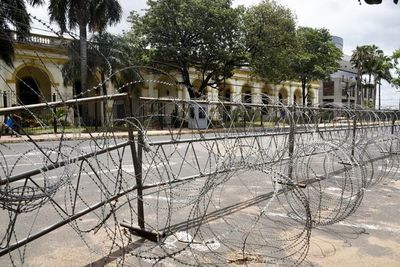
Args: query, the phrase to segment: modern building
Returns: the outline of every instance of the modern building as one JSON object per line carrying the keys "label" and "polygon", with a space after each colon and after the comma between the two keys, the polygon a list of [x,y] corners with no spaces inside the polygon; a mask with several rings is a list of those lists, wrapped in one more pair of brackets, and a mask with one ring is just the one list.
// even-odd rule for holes
{"label": "modern building", "polygon": [[[350,61],[351,57],[344,54],[342,58],[339,63],[340,65],[339,70],[331,75],[329,79],[321,81],[321,86],[322,90],[319,91],[320,104],[324,105],[332,103],[342,103],[348,105],[354,105],[356,102],[356,85],[357,71],[352,65]],[[341,49],[343,52],[343,38],[336,36],[332,36],[332,39],[337,48]]]}
{"label": "modern building", "polygon": [[[364,78],[361,82],[362,90],[357,90],[357,70],[352,65],[350,61],[352,57],[344,54],[339,63],[340,67],[338,71],[331,75],[329,79],[320,82],[322,90],[319,91],[320,104],[325,105],[331,103],[342,103],[350,106],[359,105],[365,107],[375,107],[376,96],[376,89],[375,85]],[[343,39],[337,36],[333,36],[332,39],[336,46],[343,51]]]}

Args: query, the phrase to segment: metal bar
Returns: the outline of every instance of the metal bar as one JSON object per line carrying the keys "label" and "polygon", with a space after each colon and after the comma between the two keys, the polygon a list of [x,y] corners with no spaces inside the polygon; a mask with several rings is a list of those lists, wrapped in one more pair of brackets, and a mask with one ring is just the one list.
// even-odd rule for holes
{"label": "metal bar", "polygon": [[[53,130],[56,135],[57,132],[57,123],[58,125],[56,114],[56,107],[54,107],[53,110]],[[56,102],[56,95],[57,94],[53,93],[53,103]]]}
{"label": "metal bar", "polygon": [[64,101],[57,101],[45,103],[34,104],[30,105],[18,106],[4,108],[0,108],[0,115],[8,114],[12,113],[16,111],[30,110],[48,108],[53,108],[65,106],[72,106],[90,102],[93,102],[119,98],[126,97],[127,93],[119,93],[121,94],[108,95],[93,97],[82,98],[76,99],[71,99]]}
{"label": "metal bar", "polygon": [[[196,100],[186,100],[178,98],[166,98],[140,97],[140,101],[141,100],[145,102],[147,101],[152,102],[154,101],[168,103],[194,103],[205,104],[218,105],[233,106],[256,107],[265,107],[284,108],[288,108],[288,106],[280,105],[263,104],[251,103],[242,103],[223,101]],[[318,107],[297,107],[301,110],[315,110],[320,111],[318,110],[329,111],[340,111],[342,110],[347,111],[350,109],[346,108],[332,107],[333,108],[325,107],[322,108]],[[355,107],[351,110],[370,112],[381,113],[379,114],[386,113],[395,113],[399,111],[393,110],[388,109],[384,110],[366,110],[364,107],[363,109]]]}
{"label": "metal bar", "polygon": [[53,231],[91,212],[129,193],[137,189],[137,187],[133,186],[127,190],[119,193],[108,199],[102,201],[92,206],[73,215],[46,228],[41,231],[31,235],[26,238],[19,241],[0,251],[0,257],[13,251],[18,248],[27,244]]}
{"label": "metal bar", "polygon": [[3,93],[3,107],[6,108],[8,107],[7,94],[7,93],[5,90]]}
{"label": "metal bar", "polygon": [[151,231],[145,230],[141,228],[138,228],[125,222],[120,223],[121,226],[126,228],[129,229],[130,233],[135,235],[149,240],[156,243],[159,241],[159,238],[163,238],[167,235],[164,232],[158,233]]}
{"label": "metal bar", "polygon": [[396,118],[397,117],[393,116],[392,120],[391,131],[392,136],[393,135],[395,131],[394,128],[395,130],[395,126]]}
{"label": "metal bar", "polygon": [[[136,150],[135,142],[134,137],[132,123],[128,123],[128,135],[129,135],[131,155],[133,163],[138,196],[137,199],[137,206],[138,224],[141,229],[145,229],[144,212],[143,195],[142,172],[141,152],[140,143],[142,138],[138,137],[138,150]],[[130,113],[129,116],[130,118],[134,114],[133,101],[131,91],[127,96],[129,105],[128,112]]]}
{"label": "metal bar", "polygon": [[72,163],[88,158],[92,157],[96,155],[100,155],[129,145],[132,142],[128,141],[127,141],[108,148],[93,152],[77,157],[64,161],[59,162],[47,165],[41,168],[32,170],[9,177],[5,179],[0,180],[0,185],[4,185],[17,181],[24,179],[27,177],[32,176],[51,170],[61,167],[62,167],[70,163]]}
{"label": "metal bar", "polygon": [[[59,162],[52,164],[47,165],[41,168],[29,171],[12,176],[6,179],[0,179],[0,185],[4,185],[10,183],[24,179],[29,176],[33,176],[41,173],[61,167],[65,166],[67,164],[76,162],[96,155],[100,155],[126,146],[130,145],[131,141],[127,141],[108,148],[93,152],[74,158],[64,161]],[[202,142],[222,140],[229,139],[235,139],[248,138],[259,137],[280,136],[289,134],[285,132],[283,133],[265,133],[249,135],[238,135],[215,137],[206,137],[195,139],[194,138],[190,139],[171,140],[150,142],[148,144],[151,146],[155,146],[170,145],[191,142]],[[332,129],[319,131],[320,132],[330,132],[351,130],[353,128]],[[302,134],[313,133],[316,131],[296,131],[296,134]],[[367,127],[371,129],[373,128],[392,127],[391,125],[378,127],[379,126],[367,126],[362,128]],[[361,127],[357,127],[356,129],[361,129]]]}
{"label": "metal bar", "polygon": [[355,117],[353,120],[352,138],[352,147],[351,154],[354,158],[355,152],[355,146],[356,138],[356,134],[357,126],[356,128],[357,123]]}
{"label": "metal bar", "polygon": [[[175,140],[157,141],[147,142],[151,146],[170,145],[191,142],[217,141],[219,140],[234,139],[249,138],[258,137],[281,136],[288,135],[289,131],[290,131],[290,127],[285,127],[286,132],[272,132],[274,130],[278,130],[283,128],[271,128],[270,132],[265,132],[257,134],[257,133],[250,135],[248,133],[241,135],[233,135],[227,136],[225,135],[209,137],[205,137],[194,139],[196,138],[191,138]],[[329,132],[345,131],[349,131],[353,129],[353,127],[349,127],[345,128],[331,129],[319,130],[318,132],[322,133]],[[378,128],[393,127],[390,125],[383,126],[374,126],[356,127],[356,129],[371,129]],[[301,131],[297,130],[295,134],[310,134],[315,132],[315,130],[305,130]]]}
{"label": "metal bar", "polygon": [[289,164],[288,173],[288,178],[291,179],[292,179],[293,171],[293,155],[294,153],[295,139],[296,123],[295,118],[296,110],[294,106],[293,106],[291,107],[290,108],[291,113],[292,111],[293,116],[290,116],[289,121],[290,125],[288,141]]}

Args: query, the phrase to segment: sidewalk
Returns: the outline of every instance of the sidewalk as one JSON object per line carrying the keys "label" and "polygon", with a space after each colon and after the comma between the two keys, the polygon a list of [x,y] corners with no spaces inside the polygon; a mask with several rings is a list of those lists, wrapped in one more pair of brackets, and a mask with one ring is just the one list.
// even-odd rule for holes
{"label": "sidewalk", "polygon": [[[65,140],[88,140],[92,138],[99,138],[103,137],[107,134],[110,138],[112,133],[67,133],[63,134],[51,134],[25,135],[18,136],[2,135],[0,138],[0,143],[13,143],[28,142],[35,141],[33,142],[50,141],[57,141],[62,138]],[[128,132],[118,132],[113,135],[119,138],[123,138],[128,136]]]}
{"label": "sidewalk", "polygon": [[[89,140],[95,138],[95,139],[110,138],[128,138],[128,132],[94,132],[90,133],[79,133],[49,134],[27,135],[16,136],[4,135],[0,136],[0,144],[9,143],[33,142],[52,141],[59,141],[62,137],[64,141],[65,140]],[[147,131],[146,134],[148,136],[170,136],[172,133],[174,136],[188,134],[211,133],[224,132],[227,130],[223,128],[220,129],[218,128],[216,129],[201,130],[191,129],[174,129],[174,131],[164,130],[155,130]],[[137,131],[133,133],[137,136]]]}

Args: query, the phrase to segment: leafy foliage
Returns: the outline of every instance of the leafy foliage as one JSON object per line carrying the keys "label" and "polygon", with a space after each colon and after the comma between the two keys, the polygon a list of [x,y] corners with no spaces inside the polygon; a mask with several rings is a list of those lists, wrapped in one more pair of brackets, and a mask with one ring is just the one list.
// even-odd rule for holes
{"label": "leafy foliage", "polygon": [[119,22],[122,13],[122,9],[118,1],[119,0],[77,0],[73,1],[69,0],[50,0],[49,11],[51,21],[57,22],[63,32],[68,29],[74,29],[83,25],[88,26],[89,32],[102,32],[109,25]]}
{"label": "leafy foliage", "polygon": [[41,0],[2,0],[0,3],[0,60],[4,61],[8,66],[12,66],[12,64],[14,57],[14,50],[13,43],[14,41],[13,32],[10,27],[10,26],[14,27],[17,40],[18,39],[22,39],[28,36],[30,31],[30,21],[29,16],[27,12],[25,2],[33,6],[40,5],[44,2]]}
{"label": "leafy foliage", "polygon": [[[390,58],[384,55],[384,52],[375,45],[362,45],[364,46],[359,46],[354,50],[351,58],[351,62],[356,69],[357,67],[357,74],[358,78],[357,87],[358,95],[360,95],[361,99],[364,99],[362,87],[362,79],[363,75],[368,75],[368,84],[371,84],[371,78],[374,77],[375,86],[380,83],[381,79],[391,82],[392,78],[390,71],[393,67],[393,65]],[[362,100],[361,103],[364,101]]]}
{"label": "leafy foliage", "polygon": [[67,27],[71,29],[79,28],[80,50],[80,62],[81,84],[84,93],[87,89],[87,82],[88,78],[87,69],[87,29],[92,32],[102,32],[108,24],[110,25],[119,22],[122,13],[122,9],[118,1],[119,0],[77,0],[73,1],[69,0],[50,0],[49,11],[50,17],[50,21],[56,21],[60,27],[61,31],[66,31]]}
{"label": "leafy foliage", "polygon": [[[203,95],[207,86],[215,86],[233,75],[232,71],[244,58],[244,49],[241,41],[242,39],[240,28],[242,8],[231,8],[231,0],[148,0],[149,8],[144,16],[140,17],[133,13],[130,17],[132,28],[129,34],[136,37],[142,42],[141,46],[149,49],[148,56],[151,63],[167,69],[178,69],[182,78],[182,83],[187,86],[191,97]],[[196,69],[200,74],[201,84],[199,88],[194,88],[190,76],[190,68]]]}
{"label": "leafy foliage", "polygon": [[[98,79],[100,83],[104,83],[106,78],[107,77],[111,77],[111,81],[117,86],[126,81],[121,81],[122,73],[116,74],[120,69],[133,64],[130,56],[133,55],[125,39],[119,36],[105,32],[100,34],[96,34],[91,37],[89,41],[88,52],[88,61],[87,65],[90,73],[91,73],[90,77],[94,80]],[[62,73],[65,85],[80,81],[80,71],[79,73],[80,58],[79,41],[75,40],[69,44],[68,48],[70,60],[63,66]],[[130,80],[133,80],[132,76]]]}
{"label": "leafy foliage", "polygon": [[295,18],[294,14],[287,8],[272,1],[264,0],[261,3],[246,10],[244,17],[244,25],[246,48],[248,52],[248,59],[250,67],[260,76],[274,82],[278,82],[287,79],[290,73],[290,67],[288,63],[288,57],[294,52],[295,46],[296,31]]}
{"label": "leafy foliage", "polygon": [[392,56],[394,71],[395,76],[394,76],[392,80],[392,84],[397,88],[400,88],[400,49],[398,49],[394,51]]}
{"label": "leafy foliage", "polygon": [[307,97],[306,92],[306,85],[313,80],[321,80],[327,78],[331,74],[337,71],[339,67],[339,63],[338,63],[342,56],[342,51],[336,47],[332,41],[332,37],[327,29],[317,29],[306,27],[298,27],[296,36],[297,42],[296,53],[292,55],[291,62],[292,78],[300,80],[302,84],[303,105],[305,105]]}

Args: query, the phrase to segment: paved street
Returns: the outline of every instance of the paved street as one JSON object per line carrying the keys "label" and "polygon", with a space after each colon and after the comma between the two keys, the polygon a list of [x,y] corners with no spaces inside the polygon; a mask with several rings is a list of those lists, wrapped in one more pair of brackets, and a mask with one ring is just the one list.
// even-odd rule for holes
{"label": "paved street", "polygon": [[[257,170],[249,170],[218,176],[211,187],[204,178],[173,188],[173,202],[169,190],[149,190],[155,193],[144,196],[146,221],[151,225],[159,224],[159,229],[181,223],[190,221],[196,217],[188,204],[195,204],[197,215],[201,215],[208,204],[207,213],[214,214],[210,221],[199,229],[205,237],[219,236],[222,243],[215,247],[213,253],[226,253],[223,259],[228,259],[235,265],[235,255],[225,251],[228,243],[235,247],[235,239],[240,236],[240,231],[254,227],[254,231],[268,238],[273,234],[274,225],[287,224],[288,217],[277,202],[269,200],[263,195],[274,190],[274,185]],[[400,261],[400,228],[398,222],[400,218],[400,212],[397,208],[400,198],[397,193],[400,188],[400,181],[386,180],[381,184],[366,191],[361,205],[357,212],[344,221],[334,225],[312,229],[310,248],[304,265],[321,266],[394,266]],[[82,165],[74,164],[33,177],[34,181],[43,186],[60,183],[60,187],[40,209],[18,215],[15,230],[18,236],[12,236],[11,240],[19,240],[61,220],[69,214],[82,210],[113,194],[119,187],[126,188],[135,185],[134,170],[130,151],[129,147],[93,157]],[[10,266],[13,260],[18,267],[24,258],[26,266],[102,266],[106,264],[113,266],[122,264],[118,246],[110,246],[110,238],[116,237],[120,246],[124,245],[127,250],[135,256],[141,248],[150,248],[154,245],[149,241],[142,241],[138,238],[131,240],[130,245],[119,243],[127,241],[122,234],[114,231],[113,225],[116,221],[111,216],[106,227],[95,230],[103,218],[109,214],[110,204],[80,218],[73,224],[64,226],[30,243],[25,249],[21,249],[0,258],[0,266]],[[207,171],[207,166],[215,165],[217,159],[210,156],[210,152],[230,148],[236,141],[220,140],[217,145],[213,146],[205,142],[194,143],[191,147],[186,144],[166,145],[164,150],[153,148],[159,157],[154,160],[152,152],[144,152],[143,171],[146,185],[161,181],[159,177],[185,177],[198,174],[199,168]],[[2,156],[9,166],[13,166],[12,175],[40,167],[52,160],[61,160],[93,152],[99,149],[92,140],[63,141],[63,153],[55,153],[59,143],[55,141],[38,143],[40,150],[31,143],[11,143],[1,149]],[[119,223],[124,219],[131,223],[137,221],[134,213],[137,195],[133,192],[121,198],[119,204],[124,203],[115,214]],[[127,253],[123,263],[126,266],[150,266],[154,261],[139,258]],[[0,230],[3,235],[6,231],[6,227],[15,217],[3,210],[0,215]],[[268,155],[275,155],[271,140],[265,140],[262,146],[267,149]],[[249,257],[248,266],[265,266],[261,259]],[[268,206],[264,220],[255,224],[252,218],[256,218]],[[166,261],[159,266],[181,266],[178,261]],[[165,140],[164,136],[152,136],[149,142],[159,142]],[[302,226],[292,222],[294,232],[289,235],[294,235]],[[284,147],[285,139],[280,137],[273,140]],[[249,142],[240,143],[248,149],[256,144]],[[257,159],[250,153],[246,157],[249,161]],[[20,186],[24,185],[25,179],[15,182]],[[123,180],[118,179],[120,170],[123,170]],[[185,227],[179,227],[178,233],[185,232]],[[172,242],[170,246],[178,250],[176,243]],[[111,257],[104,258],[110,251],[114,252]],[[241,206],[231,207],[233,203],[242,203]],[[209,232],[210,222],[213,226],[213,233]],[[122,137],[116,143],[127,140]],[[199,192],[203,192],[204,196],[199,198]],[[233,155],[240,152],[228,151]],[[45,157],[40,149],[47,152]],[[117,185],[115,181],[120,181],[122,185]],[[63,206],[64,211],[55,205]],[[74,192],[78,192],[76,201]],[[162,162],[167,159],[168,165]],[[101,141],[98,146],[103,147]],[[68,178],[65,182],[62,177]]]}

